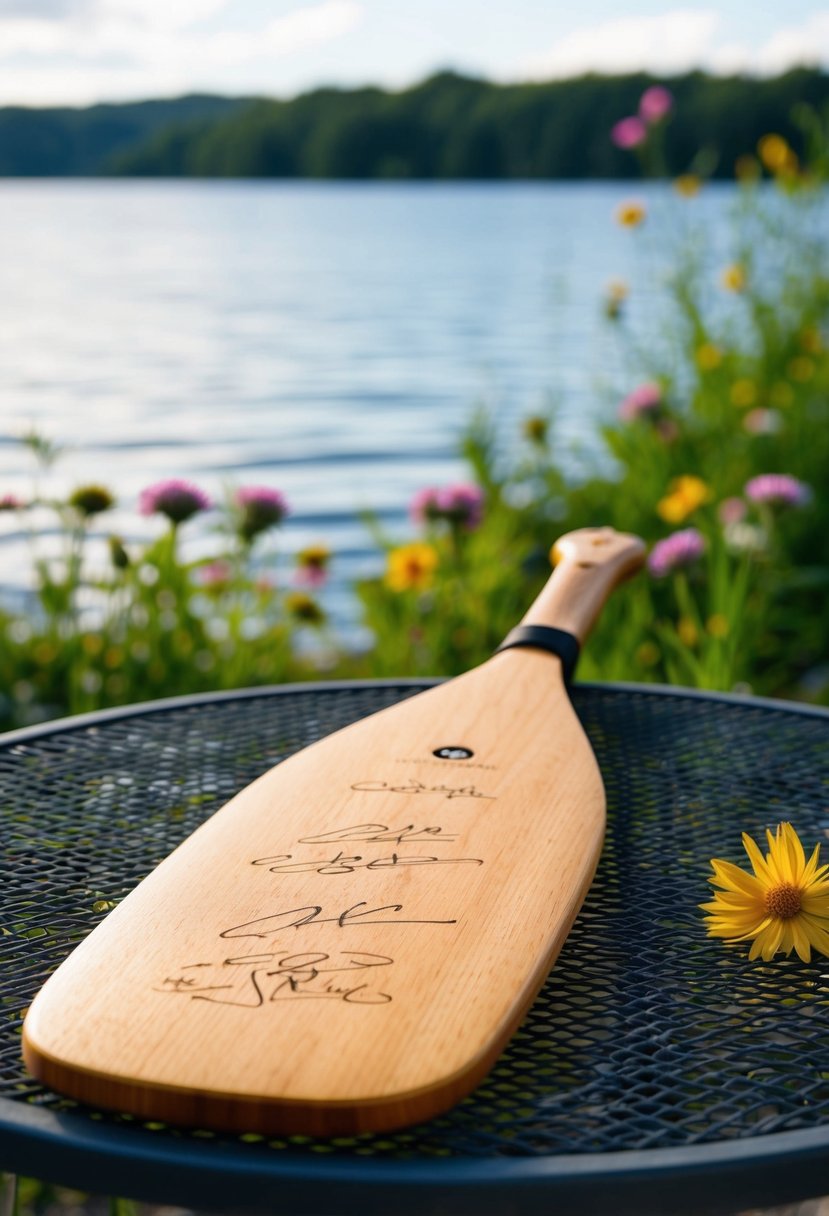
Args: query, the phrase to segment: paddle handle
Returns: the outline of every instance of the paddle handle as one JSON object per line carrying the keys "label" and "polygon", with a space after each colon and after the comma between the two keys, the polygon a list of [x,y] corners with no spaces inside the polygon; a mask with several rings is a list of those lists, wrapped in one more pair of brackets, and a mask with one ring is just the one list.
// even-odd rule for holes
{"label": "paddle handle", "polygon": [[620,583],[640,569],[644,563],[646,547],[643,541],[634,535],[618,532],[609,527],[579,529],[564,535],[554,544],[551,555],[555,568],[550,578],[521,621],[521,625],[540,625],[552,627],[573,634],[580,642],[584,642],[611,592]]}

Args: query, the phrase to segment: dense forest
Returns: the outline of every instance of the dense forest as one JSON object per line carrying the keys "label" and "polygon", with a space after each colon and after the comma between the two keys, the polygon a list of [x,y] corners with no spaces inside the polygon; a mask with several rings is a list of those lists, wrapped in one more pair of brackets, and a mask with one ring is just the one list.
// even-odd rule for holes
{"label": "dense forest", "polygon": [[[174,101],[95,106],[84,110],[7,108],[0,110],[0,174],[7,176],[93,175],[377,179],[562,179],[631,177],[640,171],[637,158],[613,145],[609,131],[619,119],[634,112],[643,90],[656,81],[644,74],[611,77],[594,75],[546,83],[499,85],[445,71],[405,91],[322,88],[288,100],[185,97]],[[760,136],[771,131],[784,135],[798,152],[803,144],[797,109],[807,105],[820,112],[829,108],[829,74],[815,69],[796,69],[776,78],[718,77],[696,72],[665,81],[675,98],[663,170],[676,175],[699,166],[693,162],[702,148],[708,173],[725,178],[732,176],[737,157],[754,149]]]}

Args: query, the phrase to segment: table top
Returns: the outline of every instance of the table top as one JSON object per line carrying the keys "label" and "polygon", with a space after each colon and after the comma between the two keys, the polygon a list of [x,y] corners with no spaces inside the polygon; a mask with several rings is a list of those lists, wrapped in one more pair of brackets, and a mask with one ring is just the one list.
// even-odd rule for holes
{"label": "table top", "polygon": [[792,1201],[829,1192],[829,960],[748,962],[746,950],[707,938],[698,905],[709,896],[710,857],[741,858],[740,837],[790,819],[808,847],[829,837],[829,712],[785,703],[630,685],[576,685],[572,700],[599,760],[608,796],[608,836],[596,880],[559,960],[521,1028],[483,1085],[446,1115],[400,1132],[324,1140],[227,1135],[169,1127],[82,1106],[46,1090],[26,1075],[20,1059],[20,1027],[26,1007],[45,978],[116,902],[203,820],[260,773],[321,736],[431,685],[427,680],[310,684],[166,701],[28,728],[0,738],[0,1168],[87,1190],[192,1206],[316,1215],[349,1210],[458,1213],[566,1212],[709,1213]]}

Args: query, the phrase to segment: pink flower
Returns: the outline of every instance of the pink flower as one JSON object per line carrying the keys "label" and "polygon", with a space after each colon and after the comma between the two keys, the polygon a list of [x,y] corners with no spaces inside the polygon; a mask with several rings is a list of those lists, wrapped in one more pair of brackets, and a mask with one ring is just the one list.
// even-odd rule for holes
{"label": "pink flower", "polygon": [[672,94],[662,86],[653,86],[645,90],[640,100],[639,107],[639,116],[645,123],[650,124],[656,123],[666,116],[673,108],[674,100]]}
{"label": "pink flower", "polygon": [[0,495],[0,512],[7,511],[22,510],[26,506],[23,501],[12,494]]}
{"label": "pink flower", "polygon": [[207,495],[192,483],[179,479],[171,479],[154,484],[142,491],[139,500],[139,509],[142,514],[147,515],[158,513],[165,515],[175,526],[184,522],[199,512],[210,508],[211,503]]}
{"label": "pink flower", "polygon": [[327,570],[331,555],[329,548],[322,544],[313,544],[299,551],[296,556],[297,566],[294,575],[294,581],[297,585],[318,588],[324,585],[327,579]]}
{"label": "pink flower", "polygon": [[231,568],[227,562],[218,560],[203,566],[199,570],[200,580],[205,587],[212,590],[220,590],[228,584],[231,578]]}
{"label": "pink flower", "polygon": [[663,404],[662,388],[656,382],[647,382],[640,385],[629,393],[623,400],[619,408],[619,417],[624,421],[632,421],[658,412]]}
{"label": "pink flower", "polygon": [[411,503],[410,512],[413,521],[418,524],[439,522],[443,521],[463,528],[468,531],[473,531],[480,525],[483,515],[484,498],[483,491],[477,486],[471,483],[459,483],[441,488],[425,488],[417,493]]}
{"label": "pink flower", "polygon": [[748,433],[757,435],[764,434],[774,434],[780,432],[782,425],[782,416],[778,411],[765,408],[756,408],[749,411],[743,418],[743,427]]}
{"label": "pink flower", "polygon": [[717,513],[722,524],[726,526],[732,525],[741,521],[746,517],[747,509],[745,502],[741,498],[735,497],[730,497],[723,500],[719,505]]}
{"label": "pink flower", "polygon": [[624,118],[615,124],[611,131],[612,142],[618,147],[624,149],[634,148],[642,144],[647,139],[647,128],[641,118],[634,116]]}
{"label": "pink flower", "polygon": [[241,488],[235,492],[234,502],[239,511],[238,530],[243,539],[249,542],[262,532],[281,523],[288,512],[288,506],[284,496],[280,491],[266,487],[257,486]]}
{"label": "pink flower", "polygon": [[648,558],[648,568],[655,577],[663,577],[674,571],[692,564],[700,558],[705,550],[705,540],[696,528],[688,528],[675,533],[655,544]]}
{"label": "pink flower", "polygon": [[804,483],[791,475],[769,473],[752,478],[745,486],[744,493],[749,500],[756,504],[767,504],[775,506],[800,506],[806,504],[811,498],[811,489]]}

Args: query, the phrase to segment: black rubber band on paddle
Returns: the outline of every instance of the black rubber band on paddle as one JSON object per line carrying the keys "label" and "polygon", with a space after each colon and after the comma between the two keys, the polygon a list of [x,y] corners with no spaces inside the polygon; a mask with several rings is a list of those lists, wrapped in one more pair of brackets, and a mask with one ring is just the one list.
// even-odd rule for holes
{"label": "black rubber band on paddle", "polygon": [[530,647],[543,649],[555,655],[560,659],[566,685],[571,682],[581,648],[576,637],[567,631],[541,625],[519,625],[510,631],[495,653],[514,647]]}

